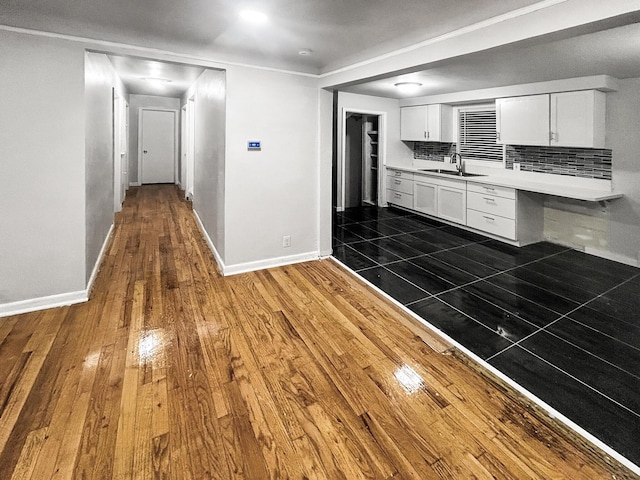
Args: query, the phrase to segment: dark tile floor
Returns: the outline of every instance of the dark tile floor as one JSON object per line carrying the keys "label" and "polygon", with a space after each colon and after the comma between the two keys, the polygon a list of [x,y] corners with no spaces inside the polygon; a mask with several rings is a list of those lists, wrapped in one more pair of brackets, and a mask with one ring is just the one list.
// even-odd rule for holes
{"label": "dark tile floor", "polygon": [[362,207],[335,214],[334,226],[334,257],[493,366],[634,463],[640,466],[640,270],[546,242],[518,248],[416,215],[394,209]]}

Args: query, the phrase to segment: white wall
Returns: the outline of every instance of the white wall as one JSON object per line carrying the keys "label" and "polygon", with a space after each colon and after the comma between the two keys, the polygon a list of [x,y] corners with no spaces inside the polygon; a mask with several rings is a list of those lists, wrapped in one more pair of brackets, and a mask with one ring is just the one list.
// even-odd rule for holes
{"label": "white wall", "polygon": [[85,174],[84,60],[82,49],[70,42],[41,38],[23,34],[0,31],[0,107],[0,169],[3,181],[0,190],[0,308],[14,302],[85,290]]}
{"label": "white wall", "polygon": [[624,193],[624,198],[611,202],[610,209],[610,251],[615,255],[619,255],[630,260],[640,261],[640,78],[620,80],[619,91],[607,94],[607,142],[612,147],[613,185],[615,190]]}
{"label": "white wall", "polygon": [[219,261],[224,261],[225,255],[225,116],[226,81],[224,71],[207,69],[183,97],[182,105],[193,96],[195,113],[194,152],[195,163],[194,170],[194,189],[193,206],[215,248]]}
{"label": "white wall", "polygon": [[[379,97],[339,92],[338,100],[337,161],[338,177],[337,181],[338,207],[342,209],[343,159],[343,119],[345,110],[361,112],[377,112],[384,116],[384,127],[380,126],[380,131],[387,132],[379,134],[383,143],[382,150],[385,164],[411,166],[413,158],[412,145],[400,141],[400,113],[399,100]],[[380,169],[382,175],[384,170]]]}
{"label": "white wall", "polygon": [[319,191],[318,200],[318,220],[319,250],[321,256],[329,256],[332,251],[332,219],[333,213],[332,196],[333,182],[332,177],[333,165],[333,131],[334,127],[333,112],[334,94],[321,88],[318,92],[319,109],[318,114],[319,123],[318,128],[319,145],[318,150],[319,162],[318,169],[319,173],[318,184]]}
{"label": "white wall", "polygon": [[[128,174],[130,184],[138,184],[140,180],[138,174],[138,167],[139,145],[138,147],[139,134],[138,130],[139,126],[139,109],[143,107],[154,107],[180,110],[180,99],[178,98],[131,94],[129,98],[130,109],[129,134],[129,167]],[[176,145],[178,145],[180,140],[178,131],[178,138],[176,138]],[[178,122],[181,120],[179,112],[176,117]]]}
{"label": "white wall", "polygon": [[126,91],[107,56],[99,53],[87,52],[85,56],[85,81],[86,147],[85,174],[86,202],[86,281],[88,282],[100,259],[99,255],[105,243],[114,219],[113,121],[113,88],[121,95],[126,97]]}
{"label": "white wall", "polygon": [[[227,94],[225,182],[225,264],[233,269],[257,268],[261,262],[275,262],[284,258],[291,260],[307,256],[318,256],[318,195],[319,177],[318,152],[319,112],[317,79],[300,76],[231,66],[227,71]],[[248,140],[262,141],[262,151],[247,151]],[[282,248],[284,235],[291,235],[291,248]]]}

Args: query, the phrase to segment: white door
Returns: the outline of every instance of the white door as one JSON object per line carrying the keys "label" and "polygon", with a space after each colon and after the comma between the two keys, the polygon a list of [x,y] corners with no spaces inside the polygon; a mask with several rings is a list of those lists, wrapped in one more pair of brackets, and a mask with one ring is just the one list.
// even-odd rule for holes
{"label": "white door", "polygon": [[141,183],[145,184],[158,183],[175,183],[175,123],[176,111],[142,109],[141,122]]}

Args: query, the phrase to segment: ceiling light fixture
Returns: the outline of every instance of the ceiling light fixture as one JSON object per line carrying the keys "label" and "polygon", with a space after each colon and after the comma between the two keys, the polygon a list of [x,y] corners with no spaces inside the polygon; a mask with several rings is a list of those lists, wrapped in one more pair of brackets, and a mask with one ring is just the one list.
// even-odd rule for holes
{"label": "ceiling light fixture", "polygon": [[416,82],[398,82],[400,83],[395,83],[394,85],[401,93],[406,94],[414,93],[419,90],[419,89],[422,85],[422,83]]}
{"label": "ceiling light fixture", "polygon": [[260,24],[265,23],[268,19],[267,15],[261,12],[253,10],[244,10],[240,12],[241,18],[245,21],[256,24]]}
{"label": "ceiling light fixture", "polygon": [[166,84],[171,82],[171,80],[165,78],[151,77],[145,77],[141,79],[143,80],[154,86],[158,87],[162,87]]}
{"label": "ceiling light fixture", "polygon": [[301,49],[298,51],[298,55],[303,56],[309,56],[312,54],[312,50],[308,49],[304,48],[306,49]]}

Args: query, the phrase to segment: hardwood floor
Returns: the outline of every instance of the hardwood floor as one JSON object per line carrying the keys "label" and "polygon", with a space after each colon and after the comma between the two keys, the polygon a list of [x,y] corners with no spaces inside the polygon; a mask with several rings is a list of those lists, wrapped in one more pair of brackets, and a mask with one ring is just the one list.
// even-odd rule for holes
{"label": "hardwood floor", "polygon": [[89,303],[0,319],[0,479],[270,479],[487,478],[510,479],[567,479],[636,478],[631,473],[593,449],[580,448],[485,377],[471,369],[436,338],[427,338],[433,349],[408,328],[409,317],[371,291],[329,259],[222,278],[189,210],[173,186],[147,186],[132,189],[116,222],[115,233]]}

